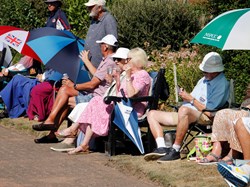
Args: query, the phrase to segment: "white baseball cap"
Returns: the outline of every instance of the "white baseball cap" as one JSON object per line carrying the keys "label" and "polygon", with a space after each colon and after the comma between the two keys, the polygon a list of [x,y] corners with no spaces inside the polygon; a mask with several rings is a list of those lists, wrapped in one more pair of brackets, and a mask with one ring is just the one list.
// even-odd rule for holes
{"label": "white baseball cap", "polygon": [[127,55],[130,50],[127,48],[119,47],[121,48],[118,48],[115,54],[111,56],[114,58],[116,58],[127,59]]}
{"label": "white baseball cap", "polygon": [[106,2],[105,0],[89,0],[86,4],[85,2],[85,6],[91,6],[98,5],[103,6],[107,3]]}
{"label": "white baseball cap", "polygon": [[203,59],[202,63],[199,65],[199,69],[204,72],[212,73],[215,72],[222,72],[224,69],[224,65],[223,65],[221,56],[217,53],[215,52],[211,52],[207,54],[206,54],[204,58]]}
{"label": "white baseball cap", "polygon": [[110,34],[106,35],[106,36],[101,39],[103,40],[97,40],[96,43],[103,43],[113,46],[117,46],[118,41],[117,40],[115,36],[111,34]]}

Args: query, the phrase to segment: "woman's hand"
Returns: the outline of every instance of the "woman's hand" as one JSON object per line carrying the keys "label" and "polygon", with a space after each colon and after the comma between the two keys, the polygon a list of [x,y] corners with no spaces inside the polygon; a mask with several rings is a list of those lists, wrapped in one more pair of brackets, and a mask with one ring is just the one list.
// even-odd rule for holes
{"label": "woman's hand", "polygon": [[132,70],[130,65],[128,64],[127,64],[123,66],[123,68],[126,73],[126,77],[129,78],[131,77],[131,72],[132,74],[131,70]]}
{"label": "woman's hand", "polygon": [[44,75],[42,74],[37,74],[36,78],[39,82],[43,82],[42,76]]}

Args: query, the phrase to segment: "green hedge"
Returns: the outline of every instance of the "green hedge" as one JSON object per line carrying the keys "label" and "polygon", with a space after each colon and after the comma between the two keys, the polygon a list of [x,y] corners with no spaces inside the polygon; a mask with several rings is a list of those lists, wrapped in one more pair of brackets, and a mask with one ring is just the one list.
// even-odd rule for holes
{"label": "green hedge", "polygon": [[118,21],[119,29],[119,40],[121,46],[130,47],[134,47],[138,46],[143,47],[149,52],[155,49],[160,49],[169,45],[171,46],[171,49],[177,50],[181,47],[185,40],[193,37],[196,32],[200,29],[199,19],[200,15],[195,10],[195,8],[186,4],[179,4],[173,1],[163,1],[157,0],[153,1],[139,0],[128,0],[118,1],[113,1],[111,8],[110,6],[111,11],[114,15]]}
{"label": "green hedge", "polygon": [[[236,80],[236,89],[235,87],[237,101],[241,103],[246,85],[250,82],[249,75],[249,51],[227,51],[223,52],[219,49],[206,46],[199,46],[198,55],[196,59],[192,59],[193,50],[189,46],[186,50],[190,51],[190,56],[187,55],[185,50],[180,48],[195,35],[200,31],[200,27],[207,22],[214,16],[229,9],[238,8],[249,6],[249,2],[245,0],[230,1],[218,0],[208,0],[208,5],[199,7],[187,4],[176,3],[176,1],[162,0],[109,0],[107,6],[118,21],[120,46],[132,48],[138,46],[145,49],[153,62],[153,67],[149,68],[157,70],[162,63],[167,64],[168,69],[166,76],[173,90],[173,80],[172,63],[178,63],[178,72],[179,82],[189,91],[200,75],[199,72],[193,71],[197,68],[194,66],[190,67],[189,64],[190,59],[195,64],[200,63],[199,59],[203,57],[206,52],[211,51],[216,51],[223,55],[225,66],[225,72],[227,77]],[[0,7],[0,25],[10,25],[22,28],[28,30],[44,26],[48,14],[47,7],[42,0],[10,0],[1,0]],[[72,32],[78,36],[84,39],[86,35],[90,20],[89,19],[87,10],[84,4],[88,0],[64,0],[63,8],[67,15],[72,28]],[[175,51],[175,55],[179,56],[183,53],[185,57],[172,59],[167,58]],[[210,16],[211,11],[214,15]],[[208,8],[207,12],[203,11]]]}

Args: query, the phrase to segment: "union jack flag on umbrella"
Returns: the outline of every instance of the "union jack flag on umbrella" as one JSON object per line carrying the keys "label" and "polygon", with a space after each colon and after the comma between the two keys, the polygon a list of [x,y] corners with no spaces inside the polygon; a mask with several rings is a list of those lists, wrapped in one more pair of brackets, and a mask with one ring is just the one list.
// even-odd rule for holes
{"label": "union jack flag on umbrella", "polygon": [[67,73],[70,79],[75,83],[79,83],[86,82],[90,80],[89,74],[85,68],[84,63],[79,57],[79,53],[84,49],[84,40],[79,38],[69,31],[63,30],[65,31],[58,30],[54,28],[49,27],[45,27],[34,29],[30,31],[26,31],[19,28],[14,27],[10,26],[0,26],[0,41],[1,41],[13,48],[22,54],[27,55],[43,63],[46,67],[51,68],[61,73]]}
{"label": "union jack flag on umbrella", "polygon": [[24,55],[27,55],[39,61],[41,61],[37,54],[26,44],[26,41],[29,36],[29,32],[19,28],[11,26],[0,26],[0,41],[11,47],[20,53]]}

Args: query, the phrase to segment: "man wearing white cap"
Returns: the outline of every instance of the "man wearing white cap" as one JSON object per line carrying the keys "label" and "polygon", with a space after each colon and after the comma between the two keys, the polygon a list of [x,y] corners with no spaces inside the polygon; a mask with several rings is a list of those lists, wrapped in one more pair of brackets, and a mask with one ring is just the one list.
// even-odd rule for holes
{"label": "man wearing white cap", "polygon": [[101,40],[105,35],[111,34],[118,38],[117,29],[117,23],[114,17],[107,11],[105,7],[106,1],[104,0],[89,0],[85,5],[88,9],[90,13],[89,14],[92,20],[91,21],[85,40],[85,50],[90,52],[89,53],[89,58],[94,66],[97,67],[102,59],[102,56],[101,51],[98,44],[96,44],[96,40]]}
{"label": "man wearing white cap", "polygon": [[46,131],[51,130],[50,134],[39,139],[35,139],[35,143],[54,143],[58,141],[54,133],[59,127],[63,121],[67,116],[69,108],[73,108],[77,104],[83,102],[88,102],[92,97],[100,95],[101,97],[109,86],[108,82],[104,79],[107,71],[107,67],[112,66],[110,67],[115,67],[115,63],[112,57],[113,53],[117,50],[117,39],[112,35],[107,35],[101,40],[96,41],[101,49],[102,54],[103,58],[98,68],[94,67],[91,62],[86,55],[86,51],[82,51],[80,55],[85,64],[90,71],[93,76],[93,78],[88,82],[83,83],[79,84],[74,84],[71,80],[67,79],[62,82],[63,86],[59,90],[50,114],[46,120],[42,123],[33,125],[32,128],[37,131]]}
{"label": "man wearing white cap", "polygon": [[[223,72],[224,68],[222,61],[222,59],[218,53],[214,52],[211,52],[204,56],[202,63],[199,65],[199,69],[204,73],[204,77],[199,80],[197,84],[193,90],[190,94],[186,92],[183,88],[180,88],[179,95],[184,101],[183,105],[179,108],[178,112],[165,112],[161,111],[151,110],[148,115],[148,120],[151,131],[156,141],[157,147],[153,152],[145,155],[144,158],[146,160],[156,160],[160,163],[168,161],[175,160],[180,158],[180,150],[182,142],[190,124],[198,120],[205,124],[209,119],[212,115],[210,112],[205,112],[207,113],[201,115],[201,111],[204,109],[219,109],[225,105],[229,97],[229,84],[225,77]],[[177,125],[175,142],[171,148],[166,148],[163,136],[163,131],[162,126],[175,126]]]}

